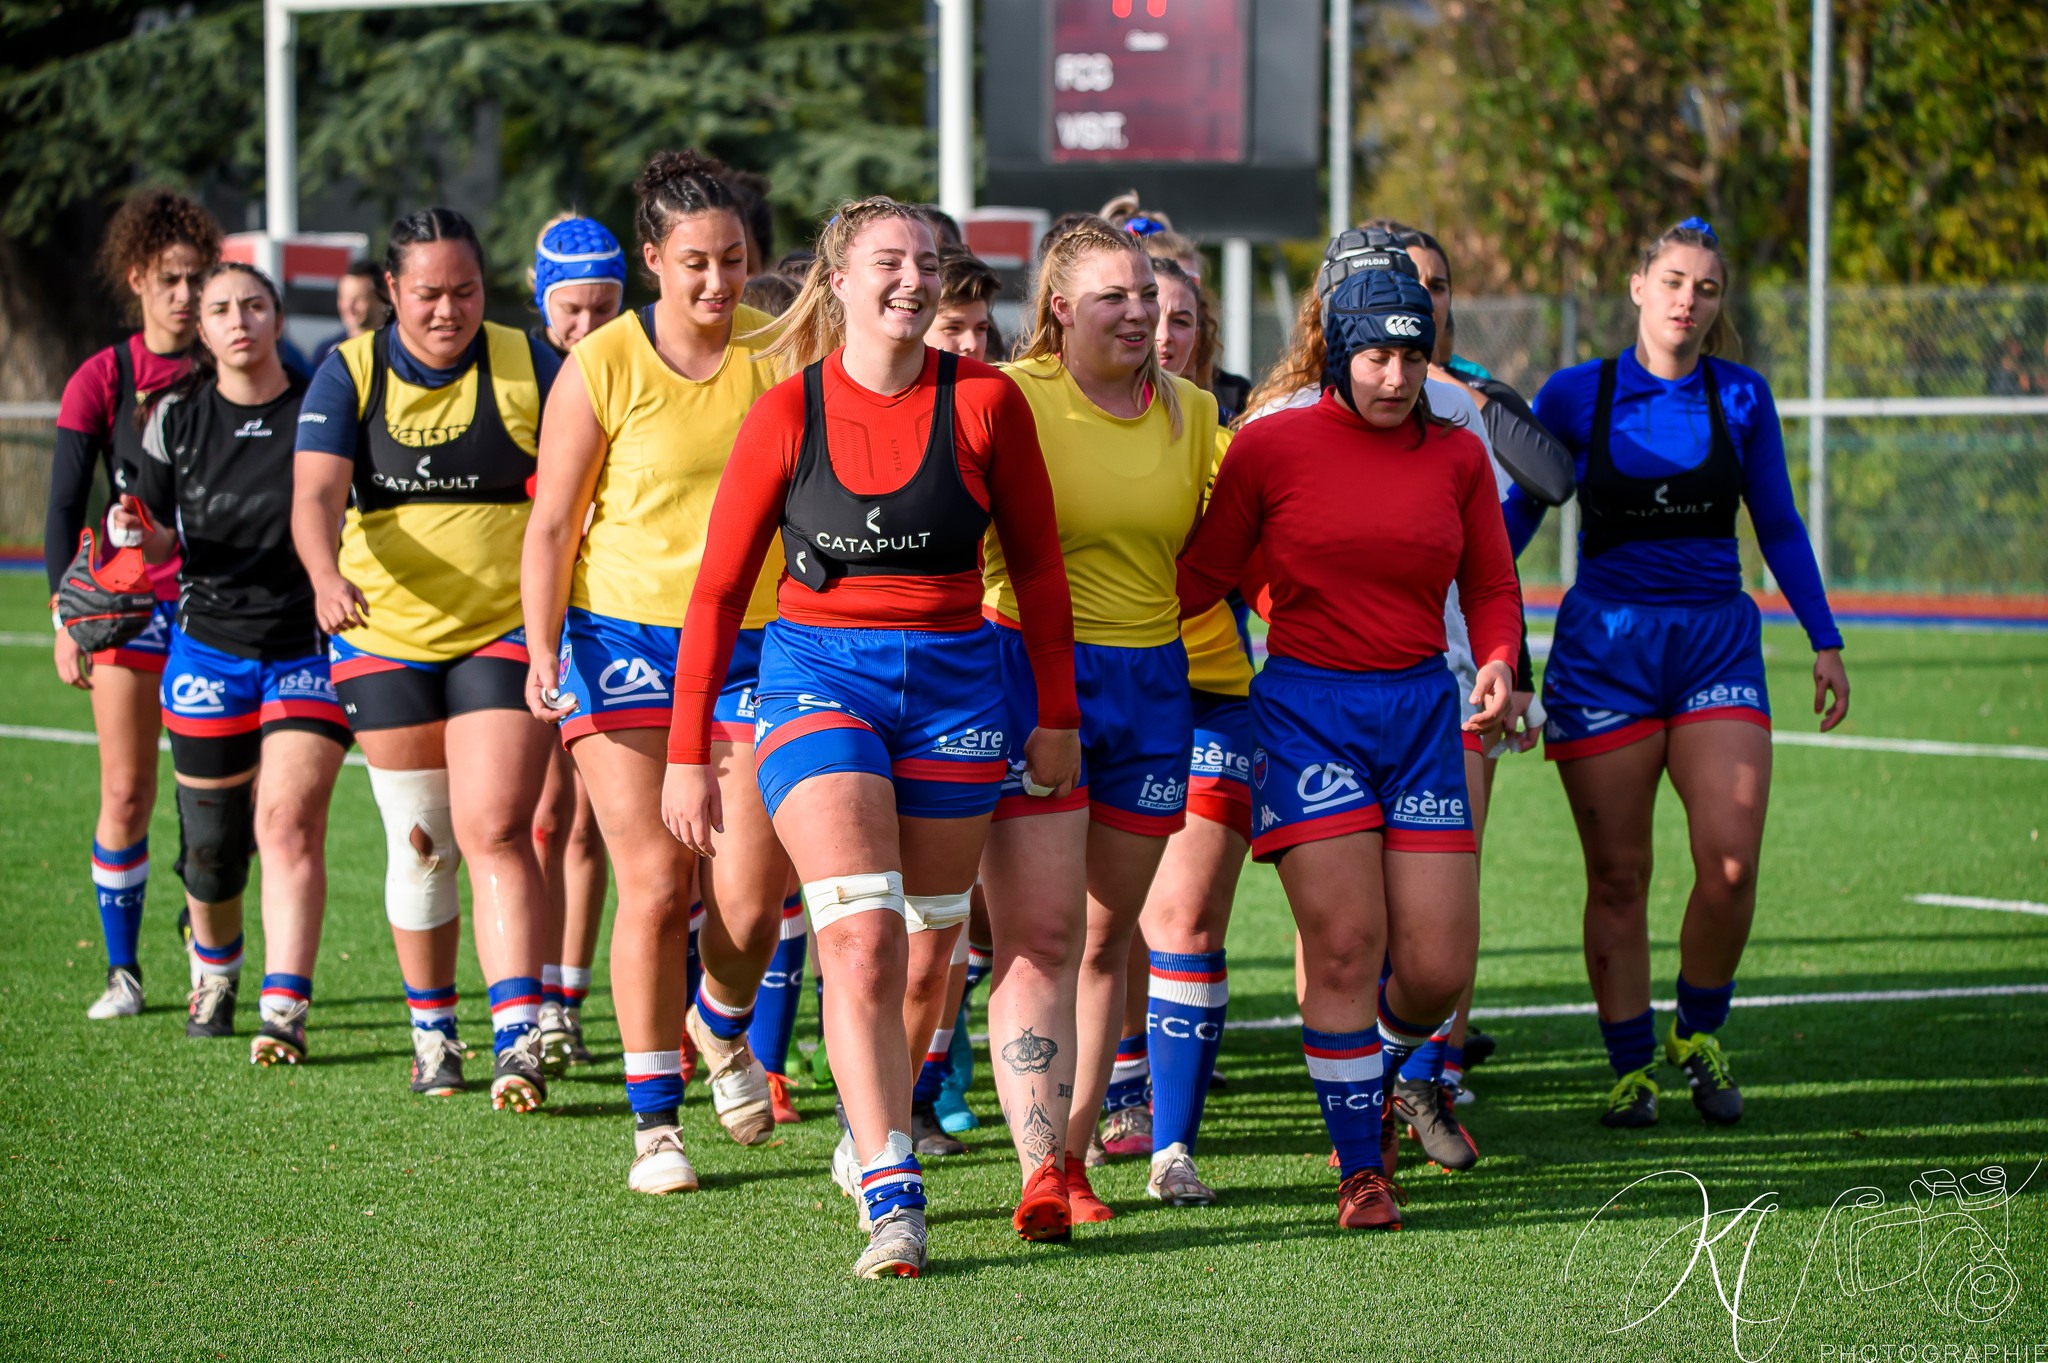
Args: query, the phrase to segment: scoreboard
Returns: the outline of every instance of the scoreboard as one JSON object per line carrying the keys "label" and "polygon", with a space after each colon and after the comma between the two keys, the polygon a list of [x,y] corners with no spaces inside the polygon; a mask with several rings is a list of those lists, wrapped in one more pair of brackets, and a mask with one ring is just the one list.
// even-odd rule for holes
{"label": "scoreboard", "polygon": [[1246,143],[1247,0],[1152,0],[1142,8],[1133,0],[1053,0],[1053,49],[1048,152],[1052,163],[1124,160],[1242,162]]}
{"label": "scoreboard", "polygon": [[1323,0],[982,0],[982,120],[987,156],[986,202],[1061,212],[1092,208],[1134,187],[1146,205],[1169,213],[1179,227],[1202,236],[1265,239],[1315,235],[1322,225],[1319,180],[1323,132]]}

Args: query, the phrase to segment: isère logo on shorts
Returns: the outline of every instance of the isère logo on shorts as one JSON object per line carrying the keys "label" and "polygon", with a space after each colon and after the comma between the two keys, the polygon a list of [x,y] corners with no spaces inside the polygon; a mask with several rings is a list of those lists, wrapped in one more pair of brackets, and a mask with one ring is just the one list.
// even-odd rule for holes
{"label": "is\u00e8re logo on shorts", "polygon": [[1465,798],[1458,796],[1437,797],[1433,792],[1403,794],[1394,804],[1390,817],[1397,818],[1404,824],[1452,827],[1462,827],[1467,823]]}
{"label": "is\u00e8re logo on shorts", "polygon": [[944,755],[992,760],[1004,755],[1006,734],[1000,730],[971,727],[957,735],[941,734],[932,751]]}
{"label": "is\u00e8re logo on shorts", "polygon": [[1171,812],[1184,808],[1187,790],[1187,780],[1171,776],[1162,780],[1155,780],[1149,772],[1140,784],[1136,803],[1142,809],[1153,809]]}
{"label": "is\u00e8re logo on shorts", "polygon": [[1689,712],[1704,709],[1730,707],[1762,708],[1762,700],[1758,689],[1752,686],[1717,684],[1710,688],[1699,691],[1689,698],[1684,708]]}
{"label": "is\u00e8re logo on shorts", "polygon": [[332,700],[337,698],[329,675],[322,671],[311,668],[305,668],[284,675],[278,679],[277,687],[280,694],[290,696],[313,696],[321,699]]}
{"label": "is\u00e8re logo on shorts", "polygon": [[738,716],[742,719],[752,719],[756,716],[758,708],[755,689],[751,684],[742,688],[736,707]]}
{"label": "is\u00e8re logo on shorts", "polygon": [[844,710],[844,706],[838,701],[808,693],[800,693],[794,698],[799,710],[820,709]]}
{"label": "is\u00e8re logo on shorts", "polygon": [[1248,779],[1252,763],[1242,754],[1228,751],[1217,741],[1212,739],[1206,744],[1196,743],[1192,749],[1191,760],[1191,774],[1207,776],[1232,776],[1240,780]]}
{"label": "is\u00e8re logo on shorts", "polygon": [[182,672],[172,681],[171,694],[174,709],[188,712],[222,712],[225,708],[223,696],[227,686],[227,682]]}
{"label": "is\u00e8re logo on shorts", "polygon": [[599,690],[608,698],[620,698],[647,693],[662,694],[665,689],[657,672],[647,661],[637,657],[613,660],[601,673],[598,682]]}
{"label": "is\u00e8re logo on shorts", "polygon": [[1364,799],[1365,795],[1353,768],[1331,760],[1326,763],[1312,763],[1303,769],[1296,781],[1296,795],[1301,800],[1303,814],[1312,814]]}

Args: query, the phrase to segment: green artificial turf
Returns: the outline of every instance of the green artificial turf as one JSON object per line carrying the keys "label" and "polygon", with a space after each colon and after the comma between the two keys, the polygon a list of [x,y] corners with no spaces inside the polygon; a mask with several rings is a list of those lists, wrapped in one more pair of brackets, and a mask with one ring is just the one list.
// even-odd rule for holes
{"label": "green artificial turf", "polygon": [[[252,1069],[245,1042],[184,1039],[172,812],[160,803],[143,956],[151,1009],[137,1021],[87,1023],[104,967],[86,866],[97,792],[92,748],[0,738],[0,1255],[0,1356],[52,1359],[885,1359],[1702,1358],[1961,1358],[1964,1347],[2048,1348],[2048,1169],[2005,1212],[1977,1217],[2007,1243],[1975,1285],[1995,1297],[2009,1265],[2015,1299],[1989,1324],[1942,1310],[1927,1289],[1969,1258],[1958,1219],[1857,1238],[1825,1217],[1839,1194],[1866,1185],[1897,1206],[1923,1170],[2005,1166],[2016,1182],[2048,1154],[2048,996],[1740,1008],[1722,1033],[1750,1105],[1739,1128],[1707,1130],[1673,1087],[1656,1130],[1615,1134],[1593,1122],[1610,1077],[1589,1016],[1494,1019],[1500,1053],[1469,1076],[1479,1101],[1461,1110],[1485,1157],[1468,1175],[1403,1165],[1409,1229],[1392,1237],[1337,1232],[1327,1149],[1291,1028],[1230,1030],[1198,1154],[1224,1201],[1214,1209],[1164,1211],[1143,1196],[1143,1161],[1116,1163],[1095,1181],[1120,1214],[1062,1247],[1021,1245],[1008,1227],[1017,1171],[999,1126],[970,1134],[971,1154],[929,1168],[934,1269],[922,1282],[852,1282],[853,1211],[827,1180],[831,1095],[801,1090],[803,1122],[763,1149],[733,1147],[693,1086],[683,1127],[705,1185],[699,1194],[649,1200],[624,1189],[630,1138],[602,951],[586,1019],[600,1063],[556,1084],[540,1116],[495,1114],[483,1093],[433,1102],[409,1094],[406,1017],[380,899],[383,850],[362,770],[343,773],[330,848],[332,897],[311,1019],[312,1064],[293,1072]],[[2048,901],[2048,763],[1780,747],[1744,996],[2048,982],[2048,917],[1914,905],[1927,892]],[[1502,765],[1488,844],[1480,1008],[1584,1002],[1578,853],[1553,770],[1531,755]],[[2048,746],[2048,635],[1851,630],[1856,734]],[[1605,1216],[1564,1268],[1593,1212],[1628,1183],[1662,1169],[1697,1175],[1718,1211],[1776,1196],[1749,1261],[1740,1356],[1704,1257],[1663,1312],[1627,1331],[1630,1279],[1640,1315],[1681,1280],[1700,1194],[1669,1179]],[[1290,925],[1273,874],[1249,869],[1229,939],[1234,1023],[1292,1013]],[[86,700],[56,684],[44,650],[0,646],[0,724],[88,728]],[[1687,869],[1677,801],[1665,791],[1652,908],[1657,995],[1669,998]],[[1793,630],[1770,629],[1772,695],[1781,727],[1811,729],[1805,649]],[[0,631],[48,631],[31,577],[0,577]],[[488,1036],[482,982],[465,947],[461,1018],[473,1040]],[[1754,1212],[1714,1248],[1731,1293]],[[985,1057],[971,1101],[992,1115]],[[249,969],[260,971],[261,935],[251,914]]]}

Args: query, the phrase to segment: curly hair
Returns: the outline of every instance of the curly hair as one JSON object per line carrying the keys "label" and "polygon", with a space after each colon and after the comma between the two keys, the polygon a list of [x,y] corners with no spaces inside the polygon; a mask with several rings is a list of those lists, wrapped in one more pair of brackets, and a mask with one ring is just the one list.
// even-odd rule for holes
{"label": "curly hair", "polygon": [[104,284],[123,307],[131,321],[139,320],[140,304],[127,282],[132,271],[150,266],[165,250],[178,245],[190,246],[200,255],[202,268],[210,269],[220,257],[222,238],[220,227],[210,212],[192,200],[163,187],[147,187],[130,194],[111,218],[99,253],[98,264]]}

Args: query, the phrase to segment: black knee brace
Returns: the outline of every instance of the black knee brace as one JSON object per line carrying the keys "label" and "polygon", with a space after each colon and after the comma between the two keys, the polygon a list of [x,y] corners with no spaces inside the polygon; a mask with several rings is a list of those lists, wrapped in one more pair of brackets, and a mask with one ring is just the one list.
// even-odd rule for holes
{"label": "black knee brace", "polygon": [[180,830],[180,852],[174,867],[190,895],[204,903],[213,904],[234,900],[244,892],[255,844],[253,781],[222,788],[175,787]]}

